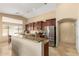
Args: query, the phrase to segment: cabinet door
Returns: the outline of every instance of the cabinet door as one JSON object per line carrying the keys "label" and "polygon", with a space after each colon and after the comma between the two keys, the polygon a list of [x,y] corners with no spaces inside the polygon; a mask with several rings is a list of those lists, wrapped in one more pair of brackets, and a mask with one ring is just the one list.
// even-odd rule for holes
{"label": "cabinet door", "polygon": [[46,22],[47,21],[43,22],[42,29],[44,30],[46,26]]}
{"label": "cabinet door", "polygon": [[35,24],[33,21],[32,26],[34,28],[32,28],[34,31]]}
{"label": "cabinet door", "polygon": [[29,25],[31,31],[32,30],[33,30],[34,25],[32,24],[34,23],[30,23],[30,27]]}
{"label": "cabinet door", "polygon": [[26,23],[25,28],[26,32],[27,31],[27,27],[28,25]]}
{"label": "cabinet door", "polygon": [[26,30],[30,30],[29,31],[34,29],[34,23],[28,23],[30,24],[26,24],[25,27]]}
{"label": "cabinet door", "polygon": [[25,28],[26,31],[29,30],[29,24],[27,24],[26,23]]}
{"label": "cabinet door", "polygon": [[28,32],[30,29],[30,24],[28,24]]}
{"label": "cabinet door", "polygon": [[56,19],[55,18],[53,19],[46,20],[46,26],[55,26],[56,24]]}
{"label": "cabinet door", "polygon": [[38,23],[37,21],[37,28],[38,30],[42,30],[43,28],[43,21],[39,21]]}

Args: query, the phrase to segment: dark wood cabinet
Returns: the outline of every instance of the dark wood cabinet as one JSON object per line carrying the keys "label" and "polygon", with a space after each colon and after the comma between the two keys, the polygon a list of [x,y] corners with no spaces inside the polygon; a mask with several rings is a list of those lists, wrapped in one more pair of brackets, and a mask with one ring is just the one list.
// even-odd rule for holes
{"label": "dark wood cabinet", "polygon": [[33,30],[36,30],[37,24],[35,21],[33,24]]}
{"label": "dark wood cabinet", "polygon": [[33,22],[33,29],[34,31],[35,22]]}
{"label": "dark wood cabinet", "polygon": [[45,45],[44,43],[44,56],[49,56],[49,43],[48,41]]}
{"label": "dark wood cabinet", "polygon": [[42,30],[43,28],[43,21],[39,21],[38,23],[37,21],[37,30]]}
{"label": "dark wood cabinet", "polygon": [[43,27],[47,26],[46,25],[46,21],[43,22]]}
{"label": "dark wood cabinet", "polygon": [[33,25],[33,29],[36,30],[42,30],[43,28],[43,21],[37,21],[39,22],[34,22]]}
{"label": "dark wood cabinet", "polygon": [[56,26],[56,19],[55,18],[53,19],[49,19],[45,21],[40,21],[27,24],[26,24],[25,28],[26,27],[25,29],[30,31],[31,30],[43,30],[45,28],[43,27],[50,26]]}
{"label": "dark wood cabinet", "polygon": [[29,27],[29,24],[26,24],[25,27],[26,32],[27,31]]}
{"label": "dark wood cabinet", "polygon": [[34,30],[34,23],[28,23],[30,24],[26,24],[25,27],[26,31],[29,30],[27,31]]}
{"label": "dark wood cabinet", "polygon": [[33,23],[28,24],[31,25],[29,27],[31,28],[28,30],[33,30]]}
{"label": "dark wood cabinet", "polygon": [[55,18],[53,19],[46,20],[46,26],[55,26],[56,24],[56,19]]}

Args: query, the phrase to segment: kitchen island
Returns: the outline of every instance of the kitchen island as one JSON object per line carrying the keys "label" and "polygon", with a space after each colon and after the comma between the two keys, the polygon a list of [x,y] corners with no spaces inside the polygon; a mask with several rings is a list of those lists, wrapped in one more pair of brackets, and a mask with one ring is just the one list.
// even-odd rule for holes
{"label": "kitchen island", "polygon": [[48,56],[49,54],[48,55],[49,51],[48,53],[49,48],[48,50],[49,46],[48,48],[49,43],[47,42],[50,42],[46,39],[40,38],[41,39],[32,37],[29,36],[29,38],[25,37],[18,37],[20,36],[16,37],[17,36],[13,37],[12,38],[12,50],[15,52],[16,56]]}

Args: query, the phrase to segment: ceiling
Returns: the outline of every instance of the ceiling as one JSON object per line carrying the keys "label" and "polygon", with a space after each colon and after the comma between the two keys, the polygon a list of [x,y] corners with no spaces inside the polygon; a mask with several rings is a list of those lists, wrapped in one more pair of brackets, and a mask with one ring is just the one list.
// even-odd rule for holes
{"label": "ceiling", "polygon": [[52,10],[55,10],[58,4],[54,3],[0,3],[0,13],[12,14],[13,15],[18,15],[28,18],[30,18],[41,14]]}

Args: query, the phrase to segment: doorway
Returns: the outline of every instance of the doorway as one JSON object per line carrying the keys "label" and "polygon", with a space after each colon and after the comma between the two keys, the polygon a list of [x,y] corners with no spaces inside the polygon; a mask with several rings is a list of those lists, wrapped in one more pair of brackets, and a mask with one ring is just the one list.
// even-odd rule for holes
{"label": "doorway", "polygon": [[76,29],[75,20],[71,19],[63,19],[59,21],[59,39],[60,43],[59,41],[60,46],[64,46],[74,48],[76,48]]}
{"label": "doorway", "polygon": [[57,47],[57,51],[58,50],[60,55],[78,55],[78,53],[76,47],[76,20],[75,19],[71,19],[67,18],[68,19],[63,19],[59,21],[58,22],[58,32],[59,42],[59,46]]}

